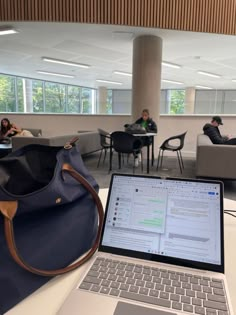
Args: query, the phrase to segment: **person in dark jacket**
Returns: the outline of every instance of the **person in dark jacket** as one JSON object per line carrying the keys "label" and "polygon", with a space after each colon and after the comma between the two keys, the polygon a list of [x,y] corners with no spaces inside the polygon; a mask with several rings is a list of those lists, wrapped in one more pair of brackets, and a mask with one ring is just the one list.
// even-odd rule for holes
{"label": "person in dark jacket", "polygon": [[224,124],[223,123],[222,120],[220,116],[216,116],[212,117],[211,123],[209,123],[205,124],[203,128],[204,134],[208,136],[214,145],[215,144],[222,144],[235,145],[236,143],[236,138],[232,138],[229,136],[222,136],[219,129],[219,126]]}
{"label": "person in dark jacket", "polygon": [[[142,117],[135,121],[135,123],[140,125],[145,128],[147,133],[157,133],[157,125],[150,116],[149,111],[148,109],[143,109],[142,112]],[[151,137],[140,137],[141,142],[142,140],[143,146],[147,146],[152,144],[153,138],[153,136],[149,136]],[[136,168],[138,166],[138,162],[141,162],[141,154],[139,153],[135,158],[135,164]]]}
{"label": "person in dark jacket", "polygon": [[142,113],[142,117],[135,121],[137,122],[134,123],[139,124],[146,129],[147,132],[157,133],[157,126],[155,122],[150,117],[149,110],[147,109],[143,109]]}

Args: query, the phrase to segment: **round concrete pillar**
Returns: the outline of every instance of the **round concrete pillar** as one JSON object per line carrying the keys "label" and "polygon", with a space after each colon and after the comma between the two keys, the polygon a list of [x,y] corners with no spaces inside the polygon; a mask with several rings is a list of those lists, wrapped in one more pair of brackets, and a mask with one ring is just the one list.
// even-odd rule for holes
{"label": "round concrete pillar", "polygon": [[98,113],[103,114],[107,113],[106,112],[107,98],[107,88],[102,86],[98,88],[98,96],[97,100],[98,104]]}
{"label": "round concrete pillar", "polygon": [[151,35],[143,35],[135,38],[133,44],[133,66],[132,89],[132,120],[134,121],[141,116],[141,111],[145,108],[149,109],[151,117],[157,122],[159,118],[160,99],[161,87],[161,73],[162,51],[162,39],[158,37]]}
{"label": "round concrete pillar", "polygon": [[194,114],[195,95],[195,87],[187,87],[185,90],[185,114]]}

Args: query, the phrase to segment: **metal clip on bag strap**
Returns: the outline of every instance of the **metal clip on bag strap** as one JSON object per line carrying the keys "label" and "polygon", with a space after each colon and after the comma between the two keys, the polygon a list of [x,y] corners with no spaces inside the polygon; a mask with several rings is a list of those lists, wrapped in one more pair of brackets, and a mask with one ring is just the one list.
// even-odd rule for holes
{"label": "metal clip on bag strap", "polygon": [[99,222],[97,235],[94,244],[92,248],[76,262],[64,268],[55,270],[43,270],[35,268],[29,265],[23,260],[18,251],[15,242],[13,224],[13,219],[15,215],[17,207],[17,201],[8,202],[6,201],[0,201],[0,211],[4,216],[4,222],[5,236],[10,253],[13,259],[22,267],[28,271],[42,276],[54,276],[63,274],[73,270],[80,266],[92,257],[98,247],[102,229],[102,225],[104,217],[104,213],[102,204],[100,199],[97,193],[93,187],[89,184],[87,180],[76,171],[68,164],[65,163],[62,168],[62,171],[68,172],[68,173],[85,187],[89,191],[93,198],[96,204],[98,212],[99,218]]}

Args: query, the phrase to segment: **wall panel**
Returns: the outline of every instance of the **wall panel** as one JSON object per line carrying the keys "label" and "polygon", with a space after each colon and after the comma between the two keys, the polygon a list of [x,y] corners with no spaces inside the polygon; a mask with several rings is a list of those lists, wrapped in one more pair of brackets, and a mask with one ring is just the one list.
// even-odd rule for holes
{"label": "wall panel", "polygon": [[193,31],[236,35],[236,0],[137,0],[40,0],[0,0],[0,21],[44,21],[93,23],[149,27]]}

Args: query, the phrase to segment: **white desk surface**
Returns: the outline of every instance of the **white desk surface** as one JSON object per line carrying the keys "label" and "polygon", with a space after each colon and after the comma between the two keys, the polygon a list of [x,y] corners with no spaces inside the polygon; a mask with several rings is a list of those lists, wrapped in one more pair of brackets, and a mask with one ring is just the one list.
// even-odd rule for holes
{"label": "white desk surface", "polygon": [[[81,272],[86,268],[86,264],[80,268],[66,275],[56,277],[36,291],[5,314],[8,315],[55,315],[58,310],[65,299],[78,280]],[[235,272],[236,264],[236,251],[234,247],[236,240],[236,219],[228,215],[224,215],[225,223],[225,262],[226,276],[234,313],[236,313],[236,270]],[[224,203],[225,209],[236,209],[236,202],[225,198]],[[107,193],[108,189],[101,189],[99,194],[105,208]]]}

